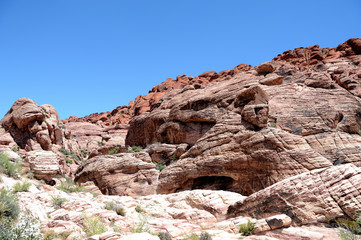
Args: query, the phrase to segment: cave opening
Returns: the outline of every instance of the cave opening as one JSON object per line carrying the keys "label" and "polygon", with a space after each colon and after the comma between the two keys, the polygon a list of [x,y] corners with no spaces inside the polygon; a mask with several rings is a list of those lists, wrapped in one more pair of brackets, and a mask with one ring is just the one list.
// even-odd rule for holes
{"label": "cave opening", "polygon": [[191,187],[192,190],[197,189],[217,190],[226,190],[231,191],[232,189],[234,180],[230,177],[222,176],[202,176],[204,177],[200,177],[193,180],[193,183]]}

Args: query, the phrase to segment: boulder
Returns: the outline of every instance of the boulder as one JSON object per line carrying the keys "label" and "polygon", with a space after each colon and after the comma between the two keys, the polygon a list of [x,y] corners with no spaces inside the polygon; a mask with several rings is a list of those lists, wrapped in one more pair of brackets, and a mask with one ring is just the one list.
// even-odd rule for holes
{"label": "boulder", "polygon": [[321,222],[325,223],[345,216],[354,219],[361,208],[361,197],[358,193],[361,187],[361,169],[352,164],[346,164],[318,169],[300,174],[283,180],[269,187],[257,192],[229,207],[228,212],[228,217],[233,217],[241,215],[255,215],[259,217],[266,217],[277,214],[287,214],[297,224],[307,224]]}
{"label": "boulder", "polygon": [[152,162],[161,163],[169,163],[178,159],[181,155],[187,151],[188,144],[180,144],[178,145],[170,144],[154,143],[156,144],[149,145],[146,151],[148,152],[152,160]]}
{"label": "boulder", "polygon": [[59,126],[60,122],[59,117],[54,107],[50,105],[45,105],[39,106],[32,100],[28,98],[19,98],[13,105],[1,121],[0,125],[11,135],[14,140],[21,148],[29,150],[39,150],[34,142],[38,143],[43,150],[51,150],[53,144],[61,145],[63,142],[63,135]]}
{"label": "boulder", "polygon": [[89,159],[78,168],[74,181],[81,182],[93,181],[99,188],[103,194],[116,195],[123,195],[138,196],[151,194],[155,194],[159,172],[155,169],[155,165],[151,161],[151,159],[147,153],[141,152],[137,153],[123,153],[112,155],[101,155]]}
{"label": "boulder", "polygon": [[256,67],[256,69],[257,73],[262,75],[266,75],[275,71],[276,70],[272,63],[270,62],[266,62],[268,63],[263,63]]}
{"label": "boulder", "polygon": [[50,151],[30,151],[32,152],[27,152],[26,155],[25,161],[29,163],[31,172],[33,173],[35,178],[40,179],[42,179],[49,183],[50,183],[53,178],[59,171],[59,162],[56,154]]}

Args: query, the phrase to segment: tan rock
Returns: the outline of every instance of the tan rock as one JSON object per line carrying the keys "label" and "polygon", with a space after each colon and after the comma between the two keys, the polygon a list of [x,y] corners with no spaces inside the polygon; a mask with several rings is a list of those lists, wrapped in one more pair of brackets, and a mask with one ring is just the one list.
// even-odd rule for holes
{"label": "tan rock", "polygon": [[53,106],[47,105],[38,106],[33,100],[26,98],[21,98],[16,101],[8,112],[1,121],[0,123],[20,147],[28,151],[39,150],[37,143],[40,145],[43,150],[52,150],[52,144],[56,144],[61,145],[63,142],[63,135],[59,126],[60,122],[58,114]]}
{"label": "tan rock", "polygon": [[232,217],[244,214],[254,214],[261,217],[266,217],[270,215],[283,213],[291,217],[294,222],[298,224],[303,224],[319,222],[326,222],[346,215],[354,219],[356,213],[361,210],[361,200],[360,196],[354,193],[358,192],[361,180],[361,170],[352,164],[346,164],[344,165],[334,166],[303,173],[286,179],[275,184],[265,189],[255,193],[244,200],[237,203],[230,207],[228,211],[229,216]]}
{"label": "tan rock", "polygon": [[33,172],[35,177],[38,179],[42,179],[48,182],[50,182],[54,176],[58,173],[59,169],[59,163],[56,154],[50,151],[34,151],[30,152],[27,152],[25,161],[29,162],[31,171]]}
{"label": "tan rock", "polygon": [[147,151],[152,159],[153,162],[162,163],[169,163],[178,159],[182,154],[186,152],[188,145],[186,144],[172,145],[174,144],[165,144],[157,143],[151,145],[147,147]]}
{"label": "tan rock", "polygon": [[87,160],[77,171],[75,180],[79,182],[94,181],[94,182],[104,194],[129,195],[141,195],[154,194],[157,184],[158,172],[147,153],[140,152],[138,153],[122,153],[114,155],[105,155],[97,156]]}

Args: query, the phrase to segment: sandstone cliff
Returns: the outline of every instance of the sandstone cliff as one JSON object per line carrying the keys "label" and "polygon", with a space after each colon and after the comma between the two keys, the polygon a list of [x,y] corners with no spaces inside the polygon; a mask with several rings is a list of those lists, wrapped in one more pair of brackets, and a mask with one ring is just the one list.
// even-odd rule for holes
{"label": "sandstone cliff", "polygon": [[[187,239],[187,233],[207,231],[216,239],[240,239],[239,227],[249,221],[255,223],[257,236],[244,239],[338,239],[337,230],[327,228],[340,219],[354,220],[361,209],[361,91],[361,39],[351,39],[335,48],[321,48],[314,46],[286,51],[270,61],[254,67],[242,64],[231,70],[218,73],[210,71],[196,77],[178,76],[176,80],[170,79],[153,88],[147,96],[140,96],[128,106],[119,107],[108,113],[94,114],[81,119],[73,117],[61,122],[54,108],[50,105],[38,106],[33,100],[22,98],[15,102],[0,124],[0,151],[13,161],[20,157],[25,158],[24,166],[37,178],[57,187],[68,180],[54,178],[55,174],[65,174],[94,193],[65,193],[56,188],[45,184],[19,196],[24,208],[31,211],[42,220],[42,229],[59,233],[72,233],[68,236],[86,238],[84,214],[101,218],[107,225],[107,231],[88,239],[158,239],[148,234],[131,234],[132,228],[138,224],[146,224],[152,233],[166,231],[175,239]],[[69,202],[56,209],[50,204],[53,194],[66,198]],[[122,207],[126,213],[103,209],[108,201]],[[5,177],[1,187],[11,187],[17,180]],[[36,180],[31,180],[33,185],[40,183]]]}

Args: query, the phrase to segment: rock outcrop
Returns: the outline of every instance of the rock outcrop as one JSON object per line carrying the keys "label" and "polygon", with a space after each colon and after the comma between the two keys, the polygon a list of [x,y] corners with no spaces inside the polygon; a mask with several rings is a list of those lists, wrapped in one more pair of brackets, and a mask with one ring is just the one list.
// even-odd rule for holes
{"label": "rock outcrop", "polygon": [[114,125],[124,123],[128,123],[132,118],[150,110],[157,106],[159,100],[173,90],[181,89],[188,87],[197,89],[203,87],[209,83],[221,81],[229,79],[239,73],[252,69],[252,66],[244,64],[240,64],[232,69],[219,72],[212,71],[208,71],[196,77],[180,75],[175,79],[170,78],[158,85],[152,88],[147,95],[140,95],[135,100],[130,102],[128,106],[121,106],[116,108],[110,112],[102,113],[96,113],[80,118],[73,116],[63,121],[66,123],[71,122],[83,122],[100,123],[106,125]]}
{"label": "rock outcrop", "polygon": [[318,169],[288,178],[254,194],[230,207],[228,213],[230,217],[249,214],[263,218],[267,216],[281,213],[285,213],[292,218],[295,223],[302,224],[307,224],[321,222],[328,222],[344,216],[345,215],[353,219],[355,218],[357,213],[361,208],[361,196],[359,193],[361,189],[361,169],[351,164],[346,164],[322,169]]}
{"label": "rock outcrop", "polygon": [[155,169],[155,165],[151,161],[151,159],[147,153],[140,152],[138,153],[123,153],[112,155],[105,155],[97,156],[87,160],[77,171],[75,177],[75,181],[82,183],[82,182],[93,181],[99,188],[103,194],[116,195],[125,196],[123,195],[136,196],[147,195],[156,193],[157,181],[159,172]]}
{"label": "rock outcrop", "polygon": [[[353,213],[361,209],[357,197],[352,198],[352,194],[358,190],[335,188],[328,202],[336,209],[328,209],[326,204],[321,206],[329,212],[318,211],[321,202],[326,196],[320,193],[316,200],[312,189],[306,188],[313,184],[325,184],[324,189],[344,183],[342,178],[329,184],[325,178],[323,183],[313,179],[309,184],[304,186],[303,202],[298,200],[296,191],[286,188],[288,181],[295,182],[298,176],[306,176],[310,179],[321,172],[327,172],[330,177],[334,171],[341,176],[345,172],[347,178],[353,175],[358,176],[358,169],[361,165],[360,159],[361,139],[359,134],[361,129],[361,102],[356,88],[360,82],[360,64],[361,57],[357,51],[358,40],[350,40],[333,50],[331,55],[318,60],[317,64],[291,61],[283,55],[246,72],[241,72],[229,79],[209,84],[203,88],[186,87],[163,97],[151,110],[132,118],[125,144],[146,146],[158,142],[164,144],[188,144],[187,151],[160,172],[157,193],[164,194],[195,189],[225,190],[237,192],[250,197],[238,205],[239,215],[252,213],[251,202],[255,204],[255,209],[268,200],[278,206],[287,205],[270,214],[288,214],[296,224],[307,224],[312,219],[320,222],[342,216],[354,217]],[[351,191],[349,197],[354,204],[339,207],[342,203],[332,199],[347,191]],[[281,197],[280,203],[271,199],[282,193],[282,187],[290,200]],[[264,194],[269,189],[259,206],[254,194]],[[325,51],[314,47],[310,49],[313,60],[316,51]],[[339,79],[348,78],[354,79],[349,81],[347,86]],[[288,209],[299,209],[299,212],[288,213]],[[169,163],[170,157],[164,153],[165,162]],[[341,172],[342,167],[349,169]],[[306,204],[309,208],[301,209]],[[275,209],[271,204],[269,209]]]}
{"label": "rock outcrop", "polygon": [[40,179],[42,179],[49,183],[50,183],[54,176],[59,173],[60,169],[59,161],[57,155],[54,153],[50,151],[31,151],[33,152],[27,152],[25,161],[29,164],[31,172],[33,173],[35,178]]}
{"label": "rock outcrop", "polygon": [[38,106],[33,100],[26,98],[19,98],[13,105],[1,121],[0,124],[12,137],[17,144],[22,148],[28,151],[37,150],[52,150],[52,144],[60,145],[63,144],[63,135],[62,130],[60,127],[60,119],[54,107],[50,105],[46,105]]}
{"label": "rock outcrop", "polygon": [[[181,91],[173,97],[163,98],[159,107],[148,113],[135,117],[131,122],[126,141],[128,145],[146,145],[156,142],[175,144],[185,143],[192,147],[181,156],[180,160],[166,168],[160,175],[158,189],[159,194],[178,191],[182,189],[207,188],[237,191],[245,195],[251,194],[286,178],[315,169],[331,166],[340,162],[353,162],[359,166],[358,155],[361,137],[357,134],[360,129],[361,101],[334,82],[334,88],[311,87],[304,83],[304,79],[322,84],[331,79],[314,74],[298,73],[292,65],[270,62],[275,71],[264,76],[253,72],[241,73],[229,80],[210,85],[205,88]],[[272,82],[267,80],[285,78],[284,72],[295,72],[281,86],[279,80]],[[332,152],[338,152],[338,157],[330,156]]]}

